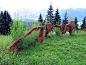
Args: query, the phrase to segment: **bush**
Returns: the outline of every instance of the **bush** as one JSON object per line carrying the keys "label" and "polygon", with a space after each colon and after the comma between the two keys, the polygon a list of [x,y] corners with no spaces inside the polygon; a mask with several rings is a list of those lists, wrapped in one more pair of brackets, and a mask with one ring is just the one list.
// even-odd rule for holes
{"label": "bush", "polygon": [[[19,37],[23,36],[28,29],[28,27],[24,27],[24,23],[22,22],[22,17],[19,16],[19,14],[17,13],[17,16],[16,16],[16,13],[14,14],[15,15],[15,19],[13,20],[13,25],[10,28],[11,29],[11,35],[14,41],[17,40]],[[21,48],[22,49],[24,47],[25,44],[23,43],[23,38],[20,43],[17,45],[17,48]],[[18,12],[18,11],[17,11]]]}
{"label": "bush", "polygon": [[[55,35],[60,36],[62,34],[61,29],[61,28],[54,27]],[[59,23],[56,24],[59,25]]]}

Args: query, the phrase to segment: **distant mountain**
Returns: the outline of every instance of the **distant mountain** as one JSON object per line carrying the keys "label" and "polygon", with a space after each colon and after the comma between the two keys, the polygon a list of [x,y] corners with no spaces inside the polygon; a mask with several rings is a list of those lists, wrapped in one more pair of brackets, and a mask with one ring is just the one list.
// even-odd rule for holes
{"label": "distant mountain", "polygon": [[[75,19],[76,16],[79,22],[83,20],[86,15],[86,9],[82,8],[68,8],[70,9],[66,9],[59,10],[60,15],[62,20],[64,19],[64,14],[65,16],[66,10],[67,10],[68,21],[69,20],[71,16],[72,17]],[[37,21],[39,17],[39,14],[41,13],[44,20],[47,14],[48,9],[44,9],[39,11],[39,12],[33,13],[27,9],[26,8],[24,9],[19,10],[19,14],[21,15],[23,20],[25,19],[25,15],[26,15],[26,19],[28,19],[25,21],[30,22],[32,18],[32,21],[36,20]],[[54,10],[54,14],[55,12],[57,10]],[[12,16],[13,16],[13,15],[12,14]]]}
{"label": "distant mountain", "polygon": [[[37,22],[37,20],[33,19],[26,19],[26,22]],[[22,19],[23,22],[25,22],[25,19]],[[13,20],[15,20],[14,18]]]}
{"label": "distant mountain", "polygon": [[[69,20],[71,16],[72,17],[75,19],[76,16],[79,22],[83,20],[86,15],[86,9],[82,8],[70,8],[68,9],[67,10],[68,21]],[[63,9],[59,11],[62,18],[63,20],[64,18],[64,16],[66,12],[66,9]]]}

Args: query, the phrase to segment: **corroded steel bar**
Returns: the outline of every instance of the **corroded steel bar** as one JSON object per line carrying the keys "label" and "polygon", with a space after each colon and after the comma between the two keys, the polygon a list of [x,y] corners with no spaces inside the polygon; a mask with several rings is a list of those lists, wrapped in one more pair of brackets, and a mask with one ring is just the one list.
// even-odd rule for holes
{"label": "corroded steel bar", "polygon": [[25,35],[24,35],[16,40],[8,46],[7,47],[5,51],[4,52],[5,54],[7,49],[14,51],[18,50],[17,49],[17,44],[19,43],[19,39],[20,41],[24,36],[24,38],[30,34],[33,32],[31,31],[37,30],[41,29],[40,30],[38,41],[40,41],[41,44],[43,40],[43,36],[44,26],[40,26],[42,27],[37,27],[33,28]]}
{"label": "corroded steel bar", "polygon": [[54,25],[46,24],[46,28],[45,37],[47,37],[47,35],[53,26],[54,27],[61,28],[62,32],[62,35],[63,33],[64,35],[69,27],[69,32],[71,36],[72,34],[73,29],[74,21],[73,21],[69,22],[69,23],[65,25],[65,29],[63,29],[63,26],[59,25]]}

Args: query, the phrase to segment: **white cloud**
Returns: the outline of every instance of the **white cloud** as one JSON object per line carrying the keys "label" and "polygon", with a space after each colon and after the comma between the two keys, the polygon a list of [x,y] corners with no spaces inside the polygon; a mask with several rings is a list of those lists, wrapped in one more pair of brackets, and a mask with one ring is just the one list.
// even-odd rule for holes
{"label": "white cloud", "polygon": [[35,13],[39,11],[40,10],[44,9],[48,9],[50,5],[50,2],[52,2],[53,9],[56,10],[58,6],[58,9],[66,9],[72,7],[82,8],[86,8],[85,4],[86,2],[86,0],[2,0],[0,1],[0,5],[2,12],[4,10],[8,10],[10,14],[15,14],[13,13],[17,11],[17,9],[20,9],[27,8],[27,10],[32,11],[30,12]]}
{"label": "white cloud", "polygon": [[63,9],[72,7],[85,8],[86,7],[85,4],[85,0],[3,0],[0,2],[0,6],[2,10],[3,9],[13,10],[13,11],[23,7],[26,7],[34,9],[39,10],[46,8],[50,8],[49,7],[51,1],[54,9],[56,9],[58,7],[60,9],[61,9],[65,8]]}

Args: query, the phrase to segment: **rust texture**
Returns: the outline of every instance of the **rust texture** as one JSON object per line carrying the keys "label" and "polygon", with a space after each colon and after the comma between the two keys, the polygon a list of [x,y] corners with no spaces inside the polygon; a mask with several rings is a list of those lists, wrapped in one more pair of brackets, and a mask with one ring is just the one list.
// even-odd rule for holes
{"label": "rust texture", "polygon": [[33,28],[25,35],[24,35],[16,40],[8,46],[7,46],[5,51],[4,52],[5,55],[7,49],[14,51],[13,52],[17,50],[17,44],[19,43],[19,39],[20,41],[24,36],[24,38],[30,34],[33,32],[31,31],[37,30],[37,32],[40,28],[40,31],[38,40],[41,44],[43,40],[43,36],[44,26],[40,26],[42,27],[37,27]]}
{"label": "rust texture", "polygon": [[63,33],[64,35],[69,27],[69,32],[71,36],[72,34],[73,29],[74,21],[72,21],[70,22],[69,23],[65,25],[65,29],[63,31],[63,27],[61,28],[62,32],[62,35]]}
{"label": "rust texture", "polygon": [[[20,41],[24,36],[24,38],[30,34],[33,32],[31,31],[37,30],[37,32],[40,28],[40,31],[38,40],[41,44],[43,41],[43,36],[44,26],[39,26],[41,27],[37,27],[30,29],[30,31],[25,35],[24,35],[16,40],[8,46],[7,46],[5,51],[4,52],[5,54],[7,49],[14,51],[18,50],[17,49],[17,44],[19,43],[19,39]],[[73,27],[74,21],[72,21],[70,22],[67,24],[66,24],[64,29],[63,30],[63,26],[59,25],[54,25],[46,24],[46,28],[45,37],[47,37],[47,35],[53,26],[54,27],[61,28],[62,34],[65,34],[68,28],[69,30],[70,35],[72,35]]]}
{"label": "rust texture", "polygon": [[59,25],[54,25],[46,24],[46,28],[45,37],[47,37],[47,35],[53,26],[54,27],[61,28],[62,34],[65,34],[68,28],[69,28],[69,32],[71,36],[72,34],[73,29],[74,21],[72,21],[70,22],[67,24],[66,24],[64,29],[63,30],[63,26]]}

